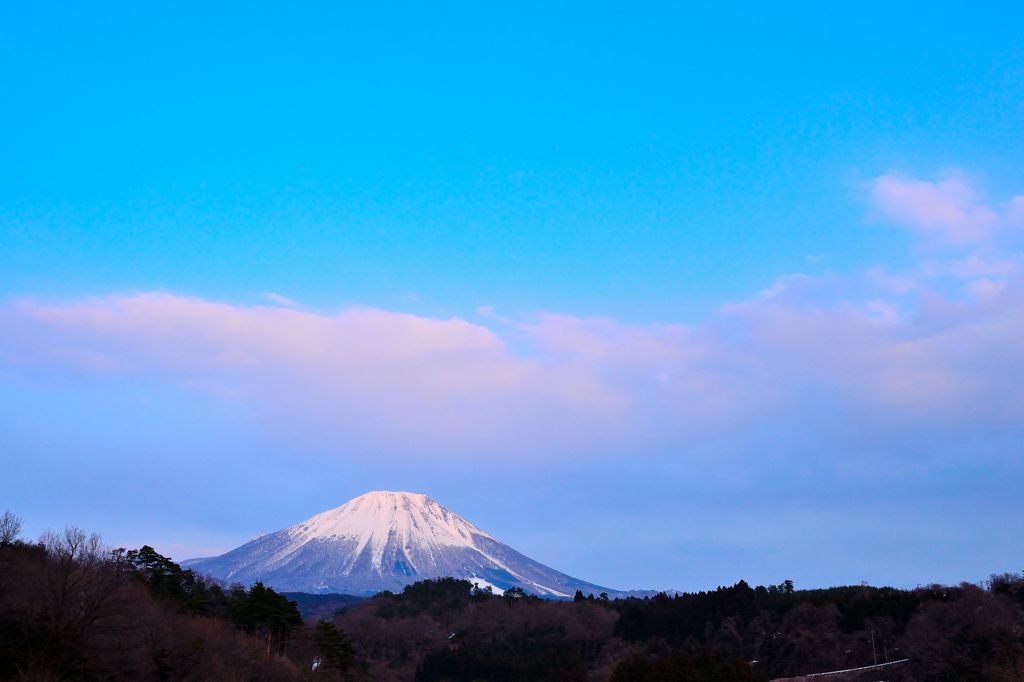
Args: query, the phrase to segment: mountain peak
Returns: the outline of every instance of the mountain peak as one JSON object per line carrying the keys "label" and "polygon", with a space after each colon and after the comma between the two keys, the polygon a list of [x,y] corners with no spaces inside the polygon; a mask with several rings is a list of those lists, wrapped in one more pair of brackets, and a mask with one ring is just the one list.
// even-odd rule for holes
{"label": "mountain peak", "polygon": [[363,504],[368,504],[384,506],[391,505],[396,505],[406,508],[413,506],[423,506],[438,503],[426,495],[421,493],[398,491],[381,490],[367,492],[348,501],[336,509],[341,509],[350,505]]}
{"label": "mountain peak", "polygon": [[370,499],[387,498],[397,498],[424,499],[429,500],[430,498],[424,494],[411,492],[399,491],[379,490],[381,491],[371,491],[358,496],[348,502],[352,502],[366,498]]}
{"label": "mountain peak", "polygon": [[372,491],[275,533],[262,536],[222,556],[188,562],[193,567],[227,581],[261,581],[277,589],[297,591],[333,591],[357,594],[399,589],[417,580],[449,576],[465,579],[501,590],[516,586],[536,595],[567,598],[577,589],[600,592],[609,590],[567,576],[525,557],[424,494],[408,492]]}
{"label": "mountain peak", "polygon": [[373,552],[375,567],[379,562],[380,550],[390,542],[397,541],[402,547],[423,546],[431,548],[447,546],[471,546],[474,535],[490,537],[480,529],[425,495],[417,493],[382,491],[375,491],[358,496],[338,507],[318,514],[285,530],[294,538],[306,542],[316,539],[344,538],[356,541],[359,551],[369,546]]}

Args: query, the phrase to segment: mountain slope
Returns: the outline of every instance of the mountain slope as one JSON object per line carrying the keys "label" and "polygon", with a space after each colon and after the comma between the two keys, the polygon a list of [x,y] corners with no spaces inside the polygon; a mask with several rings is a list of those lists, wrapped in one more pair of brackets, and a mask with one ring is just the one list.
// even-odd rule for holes
{"label": "mountain slope", "polygon": [[228,582],[252,583],[259,580],[279,591],[336,592],[361,595],[386,590],[397,591],[418,580],[448,576],[467,579],[483,587],[490,585],[498,592],[514,586],[534,595],[557,598],[571,597],[577,589],[587,593],[607,592],[612,596],[626,594],[573,578],[524,556],[426,496],[413,493],[380,491],[368,493],[281,531],[261,536],[221,556],[187,561],[182,564]]}

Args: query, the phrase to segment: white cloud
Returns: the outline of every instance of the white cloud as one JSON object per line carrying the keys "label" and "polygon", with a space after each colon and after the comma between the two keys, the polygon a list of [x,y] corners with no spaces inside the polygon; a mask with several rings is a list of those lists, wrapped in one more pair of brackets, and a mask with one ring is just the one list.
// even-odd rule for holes
{"label": "white cloud", "polygon": [[1024,224],[1024,196],[1015,196],[1002,207],[989,203],[962,172],[952,171],[934,181],[915,179],[895,171],[891,171],[869,182],[870,201],[878,219],[894,222],[940,242],[961,245],[981,242],[991,238],[999,231],[1009,226]]}
{"label": "white cloud", "polygon": [[[371,308],[351,308],[330,314],[277,306],[240,306],[164,293],[98,297],[52,303],[22,300],[0,305],[0,367],[7,371],[113,382],[122,378],[186,386],[251,407],[259,428],[342,444],[346,452],[362,449],[429,457],[631,456],[647,450],[697,457],[708,438],[756,441],[758,432],[782,431],[802,437],[841,429],[916,435],[927,440],[942,432],[996,433],[1024,422],[1024,343],[1024,289],[1019,252],[989,249],[985,252],[961,251],[947,261],[923,263],[912,273],[893,272],[882,266],[848,276],[789,274],[746,301],[726,305],[700,325],[631,325],[612,319],[544,313],[518,317],[499,316],[490,308],[479,309],[483,322],[423,317]],[[890,174],[878,179],[876,204],[916,229],[936,230],[950,240],[970,240],[1008,219],[957,178],[933,184]],[[938,280],[954,276],[958,287],[937,286]]]}
{"label": "white cloud", "polygon": [[264,292],[262,297],[266,300],[277,305],[289,308],[296,308],[300,306],[298,302],[290,298],[275,292]]}
{"label": "white cloud", "polygon": [[11,369],[111,381],[124,377],[184,385],[255,407],[263,428],[305,430],[320,437],[383,450],[440,454],[557,452],[563,454],[628,452],[638,443],[660,448],[688,442],[695,437],[773,422],[793,429],[827,403],[846,406],[867,420],[916,420],[923,416],[949,427],[1024,418],[1023,402],[1011,399],[1024,375],[1024,310],[1019,283],[974,279],[968,300],[950,300],[929,292],[908,310],[881,297],[823,302],[816,298],[815,280],[800,279],[800,290],[729,305],[703,326],[628,325],[612,320],[545,314],[521,320],[499,332],[461,319],[438,320],[374,309],[348,309],[332,315],[261,306],[237,306],[162,293],[103,297],[63,303],[14,302],[0,311],[0,363]]}

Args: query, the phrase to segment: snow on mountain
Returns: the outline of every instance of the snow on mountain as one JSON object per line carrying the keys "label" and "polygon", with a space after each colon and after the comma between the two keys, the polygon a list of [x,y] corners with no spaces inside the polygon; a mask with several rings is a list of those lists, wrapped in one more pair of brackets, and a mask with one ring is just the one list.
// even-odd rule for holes
{"label": "snow on mountain", "polygon": [[361,495],[332,510],[325,511],[289,528],[260,536],[222,556],[185,561],[183,565],[225,581],[249,584],[259,580],[280,591],[335,592],[362,595],[385,590],[398,591],[418,580],[448,576],[466,579],[499,591],[516,586],[529,593],[552,598],[570,598],[578,588],[586,594],[606,592],[613,597],[626,594],[570,577],[524,556],[423,494],[380,491]]}

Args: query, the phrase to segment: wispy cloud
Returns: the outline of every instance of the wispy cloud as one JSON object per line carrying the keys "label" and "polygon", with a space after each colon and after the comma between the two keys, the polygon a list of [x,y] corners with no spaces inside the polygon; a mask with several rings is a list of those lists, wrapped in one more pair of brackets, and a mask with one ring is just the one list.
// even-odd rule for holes
{"label": "wispy cloud", "polygon": [[269,426],[307,425],[333,437],[345,436],[362,443],[384,442],[396,448],[466,451],[506,440],[539,445],[530,438],[558,441],[568,431],[581,431],[577,415],[615,414],[620,396],[571,366],[514,355],[493,331],[460,319],[440,320],[369,308],[354,308],[327,314],[264,306],[240,306],[157,292],[125,296],[109,296],[55,304],[21,299],[0,311],[0,357],[5,365],[25,371],[67,373],[97,380],[115,380],[125,377],[174,382],[258,406]]}
{"label": "wispy cloud", "polygon": [[296,308],[301,307],[299,303],[293,299],[275,292],[264,292],[262,295],[265,300],[277,305],[289,308]]}
{"label": "wispy cloud", "polygon": [[1024,225],[1024,196],[1015,196],[1003,205],[993,205],[987,201],[965,174],[958,171],[948,172],[935,181],[913,178],[896,171],[891,171],[872,180],[869,185],[871,203],[879,219],[891,221],[943,242],[959,245],[974,243],[988,239],[1004,227]]}
{"label": "wispy cloud", "polygon": [[[310,438],[345,443],[347,453],[361,449],[425,456],[632,456],[643,449],[694,457],[708,439],[736,439],[760,431],[800,434],[810,441],[824,433],[896,433],[928,440],[938,432],[1004,433],[1024,422],[1024,345],[1024,289],[1017,251],[976,254],[969,245],[1010,220],[1008,211],[981,202],[980,194],[955,178],[935,183],[889,174],[876,179],[872,206],[914,230],[936,230],[958,247],[947,261],[923,264],[912,273],[893,272],[883,266],[845,275],[788,274],[747,301],[728,303],[702,325],[634,325],[615,320],[547,313],[508,317],[482,308],[480,321],[430,318],[371,308],[354,308],[328,313],[274,306],[241,306],[159,292],[58,302],[12,301],[0,308],[0,364],[9,371],[113,382],[122,378],[179,384],[252,407],[260,428],[306,434]],[[960,284],[951,289],[935,282],[952,274]]]}

